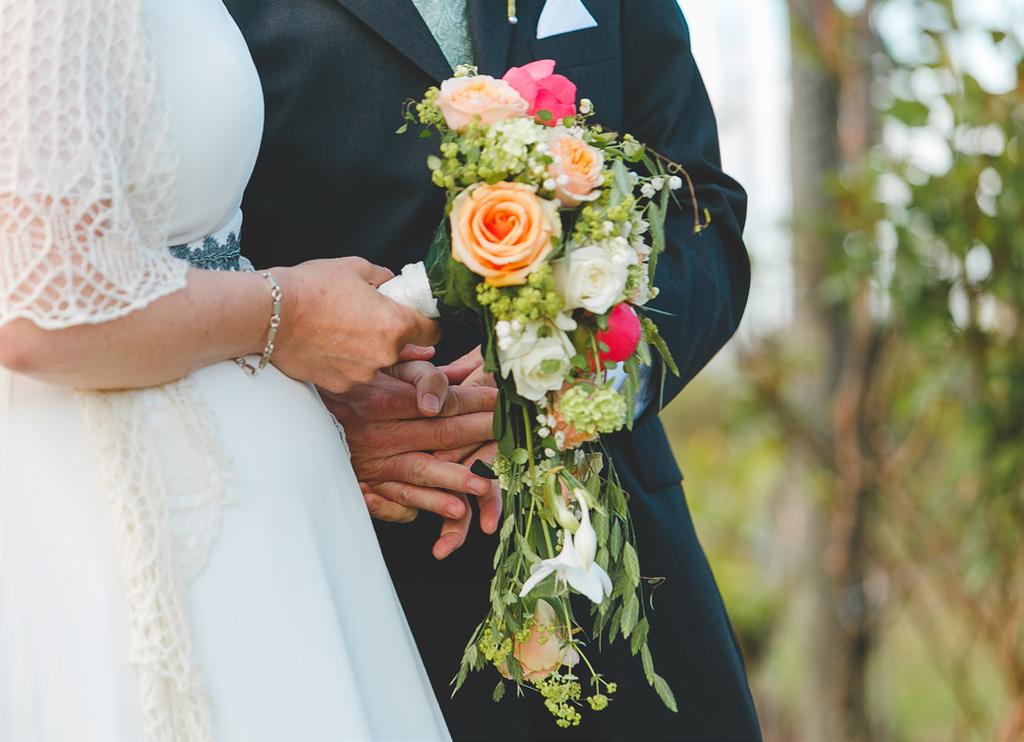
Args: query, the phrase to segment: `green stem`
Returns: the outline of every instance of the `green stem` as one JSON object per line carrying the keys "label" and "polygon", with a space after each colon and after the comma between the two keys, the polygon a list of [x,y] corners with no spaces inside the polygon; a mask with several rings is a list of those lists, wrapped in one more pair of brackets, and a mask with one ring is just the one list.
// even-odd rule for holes
{"label": "green stem", "polygon": [[[531,509],[528,517],[527,532],[528,537],[533,514],[536,506],[536,497],[534,490],[538,485],[538,481],[534,455],[532,422],[527,407],[522,407],[526,438],[526,443],[530,473],[531,483],[530,491],[531,495]],[[547,548],[549,557],[554,557],[555,553],[547,527],[542,523],[541,528]]]}

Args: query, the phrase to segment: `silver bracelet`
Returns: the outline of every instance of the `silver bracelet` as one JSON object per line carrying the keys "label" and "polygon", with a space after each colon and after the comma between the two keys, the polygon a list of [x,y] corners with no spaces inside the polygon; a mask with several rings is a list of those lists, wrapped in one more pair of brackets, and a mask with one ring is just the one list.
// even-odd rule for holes
{"label": "silver bracelet", "polygon": [[257,365],[253,365],[243,358],[236,358],[235,362],[248,376],[255,376],[265,369],[269,363],[275,348],[274,341],[281,322],[282,301],[283,295],[280,287],[270,272],[266,271],[260,274],[269,286],[272,300],[272,311],[266,343],[263,352]]}

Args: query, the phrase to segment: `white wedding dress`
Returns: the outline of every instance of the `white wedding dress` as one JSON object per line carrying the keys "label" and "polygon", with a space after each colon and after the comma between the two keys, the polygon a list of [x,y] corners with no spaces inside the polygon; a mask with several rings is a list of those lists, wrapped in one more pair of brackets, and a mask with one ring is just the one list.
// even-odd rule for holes
{"label": "white wedding dress", "polygon": [[[312,389],[269,368],[254,379],[226,361],[202,370],[180,383],[138,392],[90,394],[52,386],[0,369],[0,740],[7,742],[202,740],[286,742],[448,739],[448,733],[386,570],[339,430]],[[199,267],[238,269],[239,202],[259,149],[263,110],[261,87],[243,39],[219,0],[90,0],[85,5],[65,0],[0,0],[0,105],[0,125],[0,198],[31,166],[26,147],[34,126],[67,126],[59,135],[73,140],[71,123],[46,111],[46,94],[80,95],[82,85],[56,82],[58,74],[90,81],[91,89],[117,88],[94,70],[107,68],[130,79],[146,56],[133,50],[147,42],[158,73],[160,105],[145,110],[165,110],[174,165],[168,246]],[[68,308],[43,307],[12,285],[27,244],[0,231],[0,321],[26,315],[51,328],[76,324]],[[121,297],[121,314],[180,286],[183,273],[162,255],[150,263],[148,281],[165,265],[166,279],[133,303]],[[140,38],[119,38],[111,17],[131,20],[125,8],[138,2]],[[135,132],[141,144],[117,162],[158,162],[160,149]],[[99,140],[94,121],[65,157],[70,172],[78,152]],[[48,71],[32,51],[60,58],[65,72]],[[142,187],[125,175],[128,186],[117,192],[130,199]],[[54,86],[22,69],[35,63]],[[97,322],[106,316],[98,309],[81,320]],[[145,116],[133,116],[131,126],[151,125]],[[65,43],[85,56],[51,48]],[[28,92],[13,93],[20,75]]]}

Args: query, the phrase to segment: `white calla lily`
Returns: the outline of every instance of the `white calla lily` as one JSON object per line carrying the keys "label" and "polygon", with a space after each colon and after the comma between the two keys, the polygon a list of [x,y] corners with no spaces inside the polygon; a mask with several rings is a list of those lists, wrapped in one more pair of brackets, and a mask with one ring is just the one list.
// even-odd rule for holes
{"label": "white calla lily", "polygon": [[556,580],[564,582],[596,604],[602,603],[612,590],[612,585],[609,577],[604,569],[594,561],[597,548],[597,536],[590,522],[589,509],[584,498],[577,492],[577,498],[580,502],[582,510],[581,520],[575,536],[568,528],[563,531],[563,548],[557,557],[544,560],[533,567],[531,577],[524,583],[519,597],[524,597],[550,575],[555,574]]}

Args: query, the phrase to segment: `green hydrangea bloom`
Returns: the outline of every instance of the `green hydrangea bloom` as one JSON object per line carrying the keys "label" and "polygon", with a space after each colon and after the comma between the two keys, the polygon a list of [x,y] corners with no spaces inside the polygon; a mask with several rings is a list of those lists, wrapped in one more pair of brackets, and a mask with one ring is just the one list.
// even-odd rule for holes
{"label": "green hydrangea bloom", "polygon": [[625,397],[608,386],[588,388],[584,385],[575,385],[562,394],[558,402],[558,411],[565,422],[573,427],[580,433],[587,436],[602,433],[611,433],[621,429],[626,421],[627,410]]}

